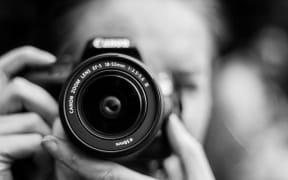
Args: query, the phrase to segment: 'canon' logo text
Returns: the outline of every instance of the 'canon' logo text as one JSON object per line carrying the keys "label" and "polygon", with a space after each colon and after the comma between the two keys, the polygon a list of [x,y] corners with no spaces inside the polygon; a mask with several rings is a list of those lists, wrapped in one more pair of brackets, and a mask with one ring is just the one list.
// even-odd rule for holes
{"label": "'canon' logo text", "polygon": [[107,38],[97,38],[93,40],[93,46],[96,48],[129,48],[130,46],[130,41],[128,39],[120,38],[113,38],[115,39],[111,38],[109,39]]}

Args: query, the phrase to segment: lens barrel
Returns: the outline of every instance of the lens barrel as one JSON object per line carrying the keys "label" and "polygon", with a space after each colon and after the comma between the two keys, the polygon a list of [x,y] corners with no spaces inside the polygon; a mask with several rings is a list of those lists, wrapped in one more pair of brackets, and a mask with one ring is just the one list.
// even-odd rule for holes
{"label": "lens barrel", "polygon": [[60,97],[60,114],[62,123],[66,132],[72,140],[86,150],[99,155],[103,158],[112,159],[110,158],[119,159],[137,154],[151,143],[154,138],[161,127],[163,119],[163,98],[153,76],[147,69],[143,63],[136,59],[126,55],[115,53],[108,53],[92,57],[86,60],[76,67],[69,77],[65,84]]}

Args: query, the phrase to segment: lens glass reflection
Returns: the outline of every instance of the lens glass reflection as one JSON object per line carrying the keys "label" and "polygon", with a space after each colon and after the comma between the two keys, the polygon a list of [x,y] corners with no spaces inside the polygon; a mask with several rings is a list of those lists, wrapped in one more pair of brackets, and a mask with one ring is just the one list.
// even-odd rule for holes
{"label": "lens glass reflection", "polygon": [[115,75],[107,75],[94,79],[96,80],[91,80],[85,88],[82,94],[82,100],[80,101],[81,105],[80,105],[82,116],[84,116],[85,123],[95,131],[102,134],[112,136],[117,136],[128,133],[137,123],[139,115],[141,111],[141,103],[140,96],[135,86],[127,79],[123,77]]}

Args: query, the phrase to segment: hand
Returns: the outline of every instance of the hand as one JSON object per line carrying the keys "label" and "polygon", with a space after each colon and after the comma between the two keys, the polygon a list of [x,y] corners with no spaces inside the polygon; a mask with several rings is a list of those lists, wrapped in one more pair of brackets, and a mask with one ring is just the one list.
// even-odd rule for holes
{"label": "hand", "polygon": [[[45,148],[55,159],[59,161],[56,168],[57,176],[59,180],[67,179],[72,180],[72,179],[105,180],[119,179],[120,180],[153,180],[154,178],[149,177],[129,169],[123,166],[116,163],[97,159],[92,158],[85,155],[84,153],[80,152],[68,142],[65,133],[59,119],[57,120],[53,128],[54,133],[58,137],[49,135],[45,137],[42,142]],[[69,166],[69,169],[65,168]]]}
{"label": "hand", "polygon": [[[115,163],[91,158],[78,151],[66,140],[64,131],[59,120],[55,122],[55,130],[58,137],[52,136],[46,136],[43,140],[43,145],[55,159],[59,160],[58,169],[61,169],[67,172],[58,174],[62,179],[79,179],[79,178],[95,180],[101,179],[102,180],[114,179],[137,180],[149,180],[154,178],[146,176]],[[192,180],[214,180],[214,178],[201,145],[188,133],[175,115],[171,115],[167,128],[168,128],[168,135],[173,148],[177,156],[173,156],[165,161],[165,168],[168,174],[168,178],[172,180],[178,180],[183,179]],[[64,167],[68,167],[74,171],[74,175],[67,171]]]}
{"label": "hand", "polygon": [[[41,150],[41,144],[42,136],[51,133],[51,129],[49,126],[58,115],[58,109],[56,101],[43,89],[20,77],[14,77],[17,73],[26,66],[41,66],[50,64],[55,62],[55,57],[49,53],[40,50],[32,47],[23,47],[11,51],[4,55],[0,59],[0,179],[7,180],[13,179],[11,169],[14,161],[20,159],[31,157],[33,155],[34,158],[41,156],[42,160],[35,163],[40,166],[43,166],[46,157]],[[39,168],[38,171],[29,172],[36,176],[40,173]]]}
{"label": "hand", "polygon": [[166,172],[168,176],[168,179],[173,180],[215,180],[203,149],[201,144],[193,137],[189,133],[186,129],[182,124],[179,119],[175,114],[171,114],[167,126],[167,132],[170,143],[174,152],[175,152],[176,156],[172,156],[164,161],[164,165]]}

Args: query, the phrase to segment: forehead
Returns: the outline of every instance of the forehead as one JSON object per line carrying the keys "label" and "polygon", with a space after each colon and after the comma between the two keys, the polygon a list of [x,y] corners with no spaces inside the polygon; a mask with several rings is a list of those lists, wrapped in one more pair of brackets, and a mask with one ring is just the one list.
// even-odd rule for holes
{"label": "forehead", "polygon": [[136,44],[145,62],[151,67],[157,71],[179,69],[185,71],[190,71],[193,69],[205,68],[210,62],[212,54],[212,38],[205,20],[195,11],[182,2],[170,0],[166,1],[144,0],[146,1],[128,0],[122,0],[121,2],[117,0],[111,0],[104,4],[93,2],[84,6],[79,14],[76,13],[78,23],[73,35],[77,40],[84,41],[98,35],[103,36],[121,36],[130,37]]}

